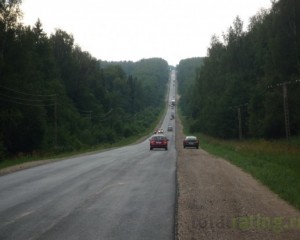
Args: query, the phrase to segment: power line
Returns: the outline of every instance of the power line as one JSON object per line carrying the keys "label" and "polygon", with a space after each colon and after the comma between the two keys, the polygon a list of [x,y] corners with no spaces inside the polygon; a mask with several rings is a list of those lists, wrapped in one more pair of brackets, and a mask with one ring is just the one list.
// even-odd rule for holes
{"label": "power line", "polygon": [[111,119],[112,116],[107,116],[106,118],[102,118],[97,121],[102,122],[103,122],[107,120]]}
{"label": "power line", "polygon": [[88,118],[89,121],[93,120],[92,119],[92,111],[90,110],[82,110],[78,109],[79,112],[82,117],[87,118]]}
{"label": "power line", "polygon": [[34,94],[23,92],[10,88],[6,87],[7,86],[0,85],[0,88],[5,89],[12,92],[25,95],[29,96],[40,97],[53,97],[56,95],[54,94],[47,94],[41,95],[43,94]]}
{"label": "power line", "polygon": [[0,92],[0,96],[4,97],[9,100],[25,101],[26,102],[38,102],[53,101],[54,99],[55,98],[47,99],[28,99],[11,96],[1,93]]}
{"label": "power line", "polygon": [[45,95],[39,94],[34,94],[21,91],[14,89],[1,85],[0,86],[0,90],[4,91],[5,92],[0,92],[0,100],[20,105],[36,107],[53,106],[54,106],[56,100],[55,99],[55,94],[43,94]]}
{"label": "power line", "polygon": [[99,116],[101,115],[94,115],[94,117],[100,118],[100,120],[105,118],[109,115],[114,111],[114,109],[110,109],[108,112],[103,115]]}
{"label": "power line", "polygon": [[17,100],[11,99],[6,98],[6,99],[1,96],[0,95],[0,99],[3,101],[4,101],[20,105],[28,106],[37,107],[53,106],[54,106],[54,103],[44,104],[40,103],[39,105],[39,103],[33,104],[35,103],[31,103],[21,102]]}
{"label": "power line", "polygon": [[[14,95],[7,95],[7,93],[0,93],[0,99],[3,101],[10,102],[16,104],[28,106],[37,107],[54,106],[54,113],[53,111],[54,117],[54,147],[58,146],[57,145],[57,136],[58,132],[57,127],[57,95],[55,94],[49,94],[45,95],[37,94],[33,94],[25,92],[23,92],[0,85],[0,89],[7,91],[9,91]],[[50,103],[44,103],[47,102],[50,101]]]}
{"label": "power line", "polygon": [[272,88],[279,87],[285,85],[300,83],[300,79],[296,79],[298,80],[288,81],[287,81],[275,84],[271,84],[266,87],[270,89]]}

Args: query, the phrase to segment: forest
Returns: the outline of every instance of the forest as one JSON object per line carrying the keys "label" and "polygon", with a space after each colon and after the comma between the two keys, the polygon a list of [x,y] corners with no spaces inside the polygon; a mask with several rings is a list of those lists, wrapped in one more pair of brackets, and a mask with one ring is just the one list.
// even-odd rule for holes
{"label": "forest", "polygon": [[169,76],[169,67],[167,62],[161,58],[143,59],[137,62],[122,62],[116,63],[102,61],[95,58],[75,44],[73,35],[59,29],[49,36],[44,32],[40,19],[33,27],[21,25],[20,0],[0,1],[0,145],[0,160],[21,153],[31,154],[36,152],[61,151],[71,151],[106,143],[111,143],[146,131],[157,119],[164,103],[164,97]]}
{"label": "forest", "polygon": [[241,19],[237,16],[227,31],[221,37],[214,35],[211,39],[211,43],[205,58],[199,58],[182,60],[177,67],[179,86],[179,92],[182,98],[181,107],[183,115],[188,118],[191,123],[190,128],[191,132],[201,132],[209,135],[226,139],[243,138],[257,138],[276,139],[300,135],[300,1],[292,0],[274,0],[270,9],[262,10],[250,19],[250,23],[245,31]]}

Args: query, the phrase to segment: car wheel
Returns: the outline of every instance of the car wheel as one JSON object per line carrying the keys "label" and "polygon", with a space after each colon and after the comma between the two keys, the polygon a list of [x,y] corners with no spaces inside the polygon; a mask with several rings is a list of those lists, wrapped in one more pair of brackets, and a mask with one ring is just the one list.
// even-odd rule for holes
{"label": "car wheel", "polygon": [[166,150],[168,150],[167,146],[165,149]]}
{"label": "car wheel", "polygon": [[150,147],[150,151],[151,150],[154,148]]}

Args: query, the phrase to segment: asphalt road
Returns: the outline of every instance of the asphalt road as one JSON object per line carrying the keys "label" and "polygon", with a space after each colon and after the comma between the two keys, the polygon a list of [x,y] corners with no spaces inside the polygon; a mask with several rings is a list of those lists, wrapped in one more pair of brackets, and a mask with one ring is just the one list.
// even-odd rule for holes
{"label": "asphalt road", "polygon": [[[163,240],[174,239],[175,197],[176,193],[175,178],[176,164],[175,131],[166,133],[170,141],[168,151],[157,149],[150,151],[148,139],[141,143],[99,153],[76,157],[20,171],[6,175],[0,177],[0,239],[26,240],[31,239],[65,239],[103,240],[116,239],[128,239],[132,240],[155,239]],[[165,130],[170,123],[175,128],[174,120],[170,120],[170,115],[173,109],[169,108],[161,127]],[[169,99],[173,97],[174,92],[173,75],[171,79]]]}

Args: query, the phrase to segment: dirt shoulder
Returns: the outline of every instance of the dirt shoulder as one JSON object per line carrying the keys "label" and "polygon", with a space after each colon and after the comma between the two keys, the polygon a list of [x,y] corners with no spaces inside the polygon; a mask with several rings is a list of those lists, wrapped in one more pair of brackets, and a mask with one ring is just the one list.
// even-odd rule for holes
{"label": "dirt shoulder", "polygon": [[238,239],[300,239],[300,212],[288,204],[256,180],[250,175],[223,159],[211,155],[201,149],[183,149],[182,142],[184,137],[180,121],[177,117],[176,122],[176,146],[178,154],[177,167],[177,181],[178,187],[176,235],[178,240],[225,239],[231,240]]}

